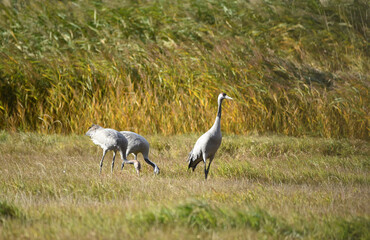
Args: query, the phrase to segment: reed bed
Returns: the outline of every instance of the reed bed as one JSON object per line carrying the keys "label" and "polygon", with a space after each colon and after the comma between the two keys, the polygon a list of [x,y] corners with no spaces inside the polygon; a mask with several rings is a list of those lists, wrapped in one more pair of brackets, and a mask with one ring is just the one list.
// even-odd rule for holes
{"label": "reed bed", "polygon": [[364,1],[230,1],[217,0],[201,1],[194,0],[176,1],[42,1],[17,1],[3,0],[0,5],[0,128],[15,131],[35,131],[43,133],[83,133],[92,122],[113,128],[137,131],[144,134],[160,134],[167,135],[205,131],[216,114],[217,95],[224,90],[236,100],[224,104],[223,132],[236,134],[273,133],[295,136],[343,137],[368,139],[369,135],[369,62],[368,47],[369,29],[368,4]]}

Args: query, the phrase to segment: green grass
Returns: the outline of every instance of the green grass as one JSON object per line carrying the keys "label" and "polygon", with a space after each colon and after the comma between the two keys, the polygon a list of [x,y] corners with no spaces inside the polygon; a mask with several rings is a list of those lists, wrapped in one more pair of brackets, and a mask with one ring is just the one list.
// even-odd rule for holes
{"label": "green grass", "polygon": [[351,1],[343,0],[321,1],[317,0],[297,1],[269,0],[237,1],[214,0],[148,1],[93,1],[89,0],[69,1],[46,0],[26,1],[5,0],[0,3],[0,128],[15,131],[35,131],[45,133],[68,133],[82,134],[93,122],[111,128],[137,131],[142,133],[167,135],[200,132],[204,132],[208,127],[207,123],[216,113],[217,95],[224,90],[236,100],[224,104],[224,131],[231,134],[270,133],[297,136],[369,138],[369,53],[369,6],[366,0]]}
{"label": "green grass", "polygon": [[99,176],[99,164],[101,149],[93,144],[86,136],[74,135],[43,135],[32,133],[12,133],[1,131],[0,136],[1,167],[0,172],[0,239],[26,238],[51,239],[77,238],[82,239],[195,239],[199,238],[210,239],[262,239],[368,239],[370,226],[368,201],[370,196],[369,180],[369,149],[367,141],[359,140],[312,138],[298,138],[274,135],[268,136],[225,135],[210,171],[209,179],[205,181],[201,165],[195,172],[187,171],[186,156],[196,140],[197,135],[182,135],[170,136],[152,135],[146,136],[151,145],[150,159],[160,166],[161,174],[155,177],[151,168],[138,156],[143,165],[141,177],[137,177],[133,166],[126,166],[122,172],[116,167],[114,173],[110,173],[111,153],[107,154],[101,176]]}

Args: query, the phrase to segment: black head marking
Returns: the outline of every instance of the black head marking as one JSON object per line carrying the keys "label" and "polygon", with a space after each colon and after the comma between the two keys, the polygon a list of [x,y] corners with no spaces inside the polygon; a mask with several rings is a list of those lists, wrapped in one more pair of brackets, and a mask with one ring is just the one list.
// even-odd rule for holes
{"label": "black head marking", "polygon": [[222,93],[223,97],[227,96],[226,95],[226,93]]}

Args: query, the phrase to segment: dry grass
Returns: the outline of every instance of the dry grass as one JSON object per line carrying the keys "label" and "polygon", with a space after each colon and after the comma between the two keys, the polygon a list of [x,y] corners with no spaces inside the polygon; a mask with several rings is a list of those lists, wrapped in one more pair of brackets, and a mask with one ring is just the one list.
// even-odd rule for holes
{"label": "dry grass", "polygon": [[102,176],[98,174],[98,166],[101,150],[92,144],[88,138],[83,136],[38,135],[29,133],[11,134],[2,131],[0,135],[1,166],[0,171],[0,238],[9,239],[19,238],[62,239],[70,238],[89,239],[138,239],[194,239],[198,238],[213,239],[242,239],[249,238],[364,239],[369,238],[369,213],[368,201],[370,196],[369,180],[369,150],[367,142],[355,140],[327,140],[319,138],[262,137],[226,136],[210,171],[210,179],[204,182],[201,168],[192,173],[186,170],[186,156],[196,139],[194,135],[163,137],[156,135],[147,137],[152,146],[150,157],[161,169],[160,176],[154,176],[151,167],[143,162],[142,177],[137,177],[132,166],[126,166],[122,172],[116,167],[114,174],[110,173],[110,162],[111,154],[107,155]]}

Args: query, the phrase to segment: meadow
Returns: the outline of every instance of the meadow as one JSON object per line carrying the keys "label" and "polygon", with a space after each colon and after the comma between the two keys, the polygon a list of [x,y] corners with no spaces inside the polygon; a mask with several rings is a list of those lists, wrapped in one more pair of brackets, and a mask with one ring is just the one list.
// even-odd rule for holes
{"label": "meadow", "polygon": [[201,167],[194,172],[187,171],[187,155],[196,139],[196,135],[161,136],[157,135],[146,136],[152,145],[150,157],[161,169],[161,174],[155,177],[150,166],[139,157],[142,164],[142,172],[139,178],[132,166],[126,166],[121,173],[118,163],[112,175],[110,171],[111,154],[106,155],[102,175],[98,175],[101,149],[93,144],[88,137],[79,135],[44,135],[32,133],[9,134],[3,131],[0,135],[0,151],[2,156],[0,160],[0,239],[238,239],[370,239],[369,201],[370,193],[369,181],[369,146],[365,140],[337,140],[318,138],[298,138],[282,136],[256,136],[226,135],[213,163],[208,180],[204,180],[204,174]]}

